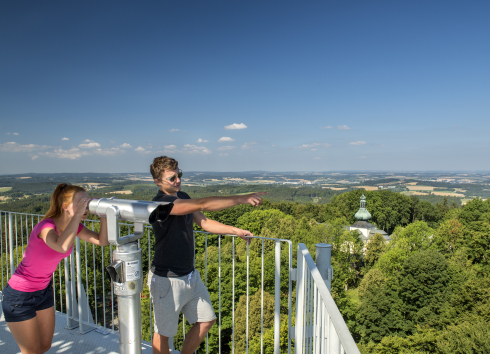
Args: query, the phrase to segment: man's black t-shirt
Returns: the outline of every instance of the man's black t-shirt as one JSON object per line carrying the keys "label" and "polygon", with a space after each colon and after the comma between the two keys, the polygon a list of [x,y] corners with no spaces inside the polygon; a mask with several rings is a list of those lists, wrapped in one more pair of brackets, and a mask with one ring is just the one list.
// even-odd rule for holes
{"label": "man's black t-shirt", "polygon": [[[152,224],[155,237],[155,251],[152,264],[152,272],[158,276],[169,277],[178,277],[187,275],[194,270],[194,245],[193,222],[193,213],[182,215],[183,216],[170,215],[165,222],[156,222]],[[177,199],[191,199],[187,193],[180,191],[176,193],[178,197],[167,195],[160,190],[152,201],[169,202],[173,202]]]}

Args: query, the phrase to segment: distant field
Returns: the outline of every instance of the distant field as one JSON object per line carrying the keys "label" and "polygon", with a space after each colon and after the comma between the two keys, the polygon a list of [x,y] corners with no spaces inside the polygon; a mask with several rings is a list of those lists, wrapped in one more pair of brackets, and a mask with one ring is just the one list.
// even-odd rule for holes
{"label": "distant field", "polygon": [[378,187],[376,186],[356,186],[353,188],[364,189],[368,191],[374,191],[378,190]]}
{"label": "distant field", "polygon": [[407,188],[411,191],[431,191],[436,187],[429,186],[411,185],[407,185],[406,188]]}
{"label": "distant field", "polygon": [[322,187],[323,189],[338,190],[344,190],[348,188],[334,187]]}
{"label": "distant field", "polygon": [[448,191],[433,191],[432,194],[435,195],[444,196],[461,197],[465,197],[465,195],[464,194]]}
{"label": "distant field", "polygon": [[132,191],[130,190],[124,190],[122,191],[116,191],[105,193],[108,194],[126,194],[124,195],[132,194]]}
{"label": "distant field", "polygon": [[6,192],[11,190],[13,188],[11,187],[0,187],[0,192]]}
{"label": "distant field", "polygon": [[406,192],[402,192],[400,193],[407,196],[418,195],[429,195],[428,193],[413,191],[404,191]]}

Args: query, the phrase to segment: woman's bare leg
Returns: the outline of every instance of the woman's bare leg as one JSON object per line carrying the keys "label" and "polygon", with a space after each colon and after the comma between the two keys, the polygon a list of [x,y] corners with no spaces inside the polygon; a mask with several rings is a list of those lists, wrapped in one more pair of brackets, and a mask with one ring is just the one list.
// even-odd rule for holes
{"label": "woman's bare leg", "polygon": [[51,347],[55,326],[55,316],[54,307],[50,307],[50,308],[42,310],[36,312],[36,316],[38,325],[39,333],[40,345],[41,353],[47,352]]}
{"label": "woman's bare leg", "polygon": [[25,321],[17,322],[6,322],[20,349],[22,354],[42,354],[50,349],[54,331],[55,318],[54,317],[54,308],[53,307],[36,312],[36,317]]}

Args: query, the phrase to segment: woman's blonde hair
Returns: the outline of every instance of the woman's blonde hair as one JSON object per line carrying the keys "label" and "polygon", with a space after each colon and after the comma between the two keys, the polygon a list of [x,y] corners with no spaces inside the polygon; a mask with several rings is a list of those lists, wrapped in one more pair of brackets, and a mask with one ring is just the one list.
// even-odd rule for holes
{"label": "woman's blonde hair", "polygon": [[46,214],[44,215],[43,220],[50,218],[55,218],[61,216],[63,212],[63,208],[62,207],[63,203],[70,204],[73,200],[74,195],[78,192],[85,192],[85,189],[83,187],[62,183],[57,186],[51,197],[50,203],[50,207]]}

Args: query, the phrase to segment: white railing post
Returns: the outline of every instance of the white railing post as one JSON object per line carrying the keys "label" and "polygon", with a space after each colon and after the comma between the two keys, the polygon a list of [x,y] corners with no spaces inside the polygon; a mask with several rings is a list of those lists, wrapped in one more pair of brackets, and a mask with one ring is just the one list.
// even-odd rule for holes
{"label": "white railing post", "polygon": [[341,347],[340,346],[340,339],[335,329],[331,318],[329,318],[329,322],[328,341],[328,345],[329,353],[336,354],[341,354],[340,351]]}
{"label": "white railing post", "polygon": [[320,273],[326,284],[329,291],[331,291],[331,283],[333,276],[333,270],[331,266],[331,244],[316,244],[316,265]]}
{"label": "white railing post", "polygon": [[9,212],[9,240],[10,266],[10,270],[11,276],[13,275],[16,269],[14,265],[13,248],[13,217],[12,213]]}
{"label": "white railing post", "polygon": [[85,317],[87,323],[93,324],[92,314],[90,310],[87,305],[88,301],[82,281],[81,266],[80,244],[80,240],[77,236],[76,241],[76,271],[78,302],[78,313],[79,331],[81,334],[85,334],[95,329],[94,327],[89,326],[83,322]]}
{"label": "white railing post", "polygon": [[79,327],[75,319],[78,314],[78,309],[74,306],[76,306],[76,299],[74,302],[74,292],[73,287],[74,277],[72,273],[70,280],[70,275],[71,267],[73,256],[73,250],[69,257],[64,259],[65,271],[65,285],[66,307],[66,314],[67,324],[66,329],[73,329]]}
{"label": "white railing post", "polygon": [[280,287],[281,255],[281,242],[276,240],[275,245],[275,302],[274,325],[274,354],[279,354],[280,352],[280,291]]}
{"label": "white railing post", "polygon": [[297,271],[296,275],[297,283],[297,297],[296,306],[295,329],[295,354],[303,354],[303,331],[304,309],[304,290],[305,286],[304,281],[304,260],[302,252],[298,245],[297,256]]}

